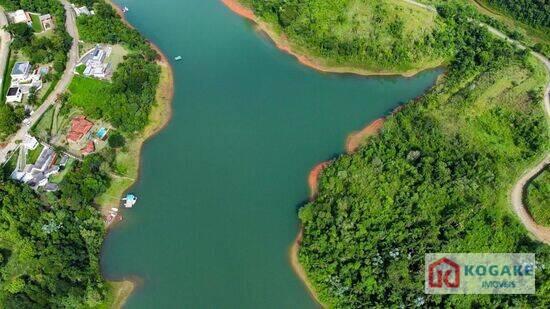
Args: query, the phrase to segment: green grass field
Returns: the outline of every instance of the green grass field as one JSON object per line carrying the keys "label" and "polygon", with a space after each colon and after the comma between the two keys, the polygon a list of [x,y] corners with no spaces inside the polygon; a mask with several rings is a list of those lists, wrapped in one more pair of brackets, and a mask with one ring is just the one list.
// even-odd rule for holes
{"label": "green grass field", "polygon": [[71,105],[81,108],[87,116],[98,119],[103,117],[102,110],[106,110],[105,106],[111,103],[108,87],[110,86],[108,82],[80,76],[75,76],[69,87],[69,90],[71,94],[69,101]]}
{"label": "green grass field", "polygon": [[42,26],[41,24],[39,15],[35,14],[30,14],[30,15],[32,22],[32,27],[35,32],[38,33],[42,32]]}
{"label": "green grass field", "polygon": [[529,184],[527,192],[527,203],[529,210],[534,220],[539,224],[545,226],[550,227],[550,170],[548,166],[544,172],[537,177]]}
{"label": "green grass field", "polygon": [[37,160],[41,153],[44,148],[44,146],[40,144],[33,150],[29,150],[27,154],[27,164],[34,164]]}
{"label": "green grass field", "polygon": [[73,167],[75,163],[75,161],[73,158],[69,158],[69,159],[67,163],[63,169],[57,174],[54,175],[49,178],[50,182],[58,184],[60,184],[65,176]]}
{"label": "green grass field", "polygon": [[54,106],[50,106],[35,125],[33,127],[31,130],[34,135],[43,140],[48,140],[48,139],[51,135],[52,124],[55,110]]}

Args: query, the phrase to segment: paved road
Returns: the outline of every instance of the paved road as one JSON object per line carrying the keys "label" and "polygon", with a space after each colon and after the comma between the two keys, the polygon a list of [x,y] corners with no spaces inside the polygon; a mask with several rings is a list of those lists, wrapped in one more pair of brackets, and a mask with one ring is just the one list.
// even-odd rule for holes
{"label": "paved road", "polygon": [[[4,10],[0,7],[0,90],[2,90],[4,73],[6,69],[9,53],[9,48],[11,41],[11,37],[9,33],[2,28],[8,24],[8,22]],[[0,95],[6,95],[1,93]]]}
{"label": "paved road", "polygon": [[65,91],[71,82],[74,75],[74,69],[79,57],[78,45],[79,41],[78,31],[76,25],[76,17],[74,11],[67,0],[61,0],[66,10],[66,29],[73,39],[71,48],[69,52],[69,59],[67,63],[66,68],[60,80],[52,92],[38,109],[36,109],[30,118],[30,125],[24,125],[7,141],[7,145],[2,149],[0,149],[0,165],[7,160],[10,151],[14,151],[18,146],[18,141],[21,141],[31,128],[40,118],[47,109],[56,103],[57,97]]}
{"label": "paved road", "polygon": [[[530,232],[539,240],[547,244],[550,244],[550,227],[541,226],[537,224],[529,213],[525,204],[524,203],[524,194],[529,181],[538,175],[550,162],[550,154],[547,154],[545,158],[533,167],[529,168],[513,187],[510,196],[511,201],[514,210],[525,227]],[[479,22],[479,24],[486,27],[494,35],[515,45],[519,48],[524,50],[526,47],[520,43],[510,38],[500,31],[486,24]],[[548,119],[550,116],[550,82],[545,89],[544,98],[544,109]],[[531,54],[543,63],[549,74],[550,74],[550,62],[546,57],[541,54],[531,51]],[[418,6],[431,11],[436,11],[435,8],[417,2],[413,0],[402,0],[404,1]]]}

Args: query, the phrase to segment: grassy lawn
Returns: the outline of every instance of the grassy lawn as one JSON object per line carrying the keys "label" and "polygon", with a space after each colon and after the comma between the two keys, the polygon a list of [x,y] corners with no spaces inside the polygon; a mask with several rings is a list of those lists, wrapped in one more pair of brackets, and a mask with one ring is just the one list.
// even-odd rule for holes
{"label": "grassy lawn", "polygon": [[32,131],[34,135],[43,140],[48,140],[51,135],[52,131],[52,127],[55,110],[54,106],[50,106],[42,116],[38,122],[33,126]]}
{"label": "grassy lawn", "polygon": [[82,64],[78,65],[75,69],[75,70],[78,74],[83,75],[86,68],[86,66],[87,65]]}
{"label": "grassy lawn", "polygon": [[116,45],[111,46],[112,50],[108,58],[107,56],[106,62],[112,63],[111,64],[113,73],[115,71],[119,64],[123,62],[124,58],[129,52],[122,45],[118,44]]}
{"label": "grassy lawn", "polygon": [[534,220],[539,224],[545,226],[550,227],[550,169],[548,165],[544,172],[541,174],[530,183],[527,190],[527,204],[530,212]]}
{"label": "grassy lawn", "polygon": [[69,102],[72,105],[83,109],[85,114],[90,117],[96,119],[102,118],[102,111],[107,109],[105,105],[111,104],[110,96],[108,90],[110,86],[108,82],[96,79],[79,76],[75,76],[69,87],[71,94]]}
{"label": "grassy lawn", "polygon": [[51,82],[47,83],[45,83],[42,89],[46,88],[46,91],[40,91],[39,96],[41,104],[44,103],[44,102],[53,91],[58,83],[59,82],[59,78],[54,78]]}
{"label": "grassy lawn", "polygon": [[39,16],[38,14],[29,14],[31,18],[32,22],[32,27],[35,32],[38,33],[42,32],[42,27]]}
{"label": "grassy lawn", "polygon": [[19,154],[19,151],[16,151],[4,165],[3,165],[1,170],[5,177],[9,177],[16,167]]}
{"label": "grassy lawn", "polygon": [[61,183],[66,174],[70,171],[75,163],[75,159],[71,158],[70,157],[65,166],[59,173],[54,175],[49,178],[50,182],[58,184]]}
{"label": "grassy lawn", "polygon": [[27,156],[27,163],[30,164],[34,164],[37,160],[39,156],[44,148],[44,146],[40,144],[33,150],[29,150]]}

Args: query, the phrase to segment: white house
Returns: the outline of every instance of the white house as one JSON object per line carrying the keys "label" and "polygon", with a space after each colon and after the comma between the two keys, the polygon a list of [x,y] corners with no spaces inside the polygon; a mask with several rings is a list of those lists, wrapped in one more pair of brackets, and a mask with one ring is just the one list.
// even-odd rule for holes
{"label": "white house", "polygon": [[29,14],[23,10],[17,10],[17,11],[9,13],[8,12],[8,17],[10,18],[12,23],[25,23],[29,24],[33,22],[32,21]]}
{"label": "white house", "polygon": [[30,62],[16,62],[11,72],[11,74],[12,82],[27,78],[31,70],[31,67]]}
{"label": "white house", "polygon": [[91,13],[86,6],[83,6],[79,8],[78,7],[74,7],[75,13],[76,11],[77,16],[84,15],[88,16],[92,15]]}
{"label": "white house", "polygon": [[10,87],[6,95],[6,103],[20,103],[22,102],[23,94],[20,87]]}
{"label": "white house", "polygon": [[83,56],[79,61],[80,65],[85,65],[85,69],[82,73],[86,76],[98,78],[107,78],[111,71],[110,72],[111,64],[105,61],[112,51],[110,47],[103,48],[102,46],[98,45],[92,49]]}

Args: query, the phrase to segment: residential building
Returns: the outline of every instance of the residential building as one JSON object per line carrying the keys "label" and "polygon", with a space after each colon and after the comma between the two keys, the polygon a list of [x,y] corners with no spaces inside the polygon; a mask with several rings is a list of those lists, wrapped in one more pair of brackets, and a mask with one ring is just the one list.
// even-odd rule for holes
{"label": "residential building", "polygon": [[85,116],[80,116],[73,118],[71,122],[71,127],[69,132],[67,136],[67,140],[70,142],[75,142],[75,143],[79,141],[92,129],[93,125],[93,123],[87,120]]}
{"label": "residential building", "polygon": [[93,141],[89,141],[86,146],[82,149],[81,148],[82,155],[86,156],[94,152],[95,150],[95,145]]}
{"label": "residential building", "polygon": [[31,70],[31,66],[30,62],[26,61],[28,62],[16,62],[11,72],[12,83],[19,80],[28,78],[29,74]]}
{"label": "residential building", "polygon": [[10,87],[6,95],[6,103],[21,103],[22,101],[23,96],[21,88],[17,87]]}
{"label": "residential building", "polygon": [[81,6],[83,7],[74,7],[75,13],[76,11],[77,16],[84,15],[88,16],[93,15],[91,11],[85,6]]}
{"label": "residential building", "polygon": [[16,10],[18,11],[8,13],[8,16],[11,22],[14,23],[24,23],[31,24],[32,22],[31,18],[28,12],[26,12],[23,10]]}
{"label": "residential building", "polygon": [[39,17],[43,30],[45,31],[50,30],[54,28],[54,25],[52,17],[50,14],[44,14],[46,15],[42,15]]}

